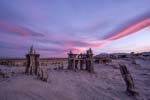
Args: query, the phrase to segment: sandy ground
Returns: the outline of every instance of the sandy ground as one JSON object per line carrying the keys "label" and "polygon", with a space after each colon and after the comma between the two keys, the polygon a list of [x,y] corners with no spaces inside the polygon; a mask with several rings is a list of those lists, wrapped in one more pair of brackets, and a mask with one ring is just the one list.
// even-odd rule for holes
{"label": "sandy ground", "polygon": [[[63,70],[53,70],[52,66],[47,67],[49,76],[48,82],[44,82],[40,80],[38,80],[36,76],[32,76],[23,74],[23,73],[25,69],[24,67],[14,67],[8,68],[0,65],[0,69],[5,69],[5,68],[12,72],[14,72],[11,78],[4,79],[0,78],[0,100],[150,100],[150,61],[148,60],[136,60],[136,62],[141,66],[132,64],[132,62],[127,60],[114,60],[113,62],[107,65],[101,64],[95,64],[95,73],[91,74],[85,71],[70,71],[65,69]],[[118,64],[118,62],[121,62],[126,64],[132,75],[134,80],[137,91],[140,93],[140,96],[136,97],[129,96],[125,91],[126,90],[126,86],[124,81],[121,76]]]}

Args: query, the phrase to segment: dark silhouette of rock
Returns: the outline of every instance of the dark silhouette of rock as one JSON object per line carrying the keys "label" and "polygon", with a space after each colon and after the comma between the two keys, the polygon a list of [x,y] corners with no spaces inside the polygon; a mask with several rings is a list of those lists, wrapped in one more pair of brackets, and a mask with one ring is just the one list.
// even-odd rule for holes
{"label": "dark silhouette of rock", "polygon": [[48,74],[46,70],[47,69],[40,69],[38,72],[38,78],[42,80],[43,81],[47,82],[48,80]]}
{"label": "dark silhouette of rock", "polygon": [[138,95],[140,94],[135,90],[135,85],[132,77],[129,71],[126,66],[127,65],[119,64],[120,68],[120,71],[125,82],[127,87],[126,91],[131,95],[133,96]]}
{"label": "dark silhouette of rock", "polygon": [[33,75],[37,75],[39,79],[41,79],[43,81],[47,81],[48,79],[48,75],[47,71],[41,68],[40,65],[40,57],[39,59],[40,55],[36,53],[36,52],[33,48],[33,47],[32,45],[29,52],[30,53],[26,55],[27,65],[25,71],[26,74]]}
{"label": "dark silhouette of rock", "polygon": [[85,54],[79,53],[81,54],[73,54],[71,50],[68,54],[68,69],[71,70],[75,70],[79,69],[78,66],[78,62],[80,65],[80,70],[83,70],[84,69],[83,66],[85,63],[85,70],[86,70],[91,73],[95,72],[94,71],[94,66],[93,61],[94,63],[93,58],[93,54],[91,48],[87,50]]}
{"label": "dark silhouette of rock", "polygon": [[27,64],[25,72],[27,74],[33,75],[33,74],[37,75],[38,71],[38,69],[40,66],[40,60],[39,59],[40,55],[38,54],[36,54],[35,49],[33,52],[33,46],[31,46],[29,54],[26,55]]}
{"label": "dark silhouette of rock", "polygon": [[0,69],[0,76],[3,78],[10,78],[12,76],[12,72],[8,69],[2,69],[4,70]]}

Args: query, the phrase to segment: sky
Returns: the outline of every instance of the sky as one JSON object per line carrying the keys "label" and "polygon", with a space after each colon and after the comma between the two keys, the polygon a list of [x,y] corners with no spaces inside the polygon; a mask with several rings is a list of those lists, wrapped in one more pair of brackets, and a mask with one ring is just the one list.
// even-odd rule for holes
{"label": "sky", "polygon": [[150,0],[0,0],[0,57],[25,57],[25,54],[27,54],[31,46],[33,45],[37,53],[40,53],[41,57],[67,57],[67,53],[71,50],[75,53],[80,53],[85,52],[88,48],[92,48],[94,54],[104,53],[129,52],[139,52],[150,51]]}

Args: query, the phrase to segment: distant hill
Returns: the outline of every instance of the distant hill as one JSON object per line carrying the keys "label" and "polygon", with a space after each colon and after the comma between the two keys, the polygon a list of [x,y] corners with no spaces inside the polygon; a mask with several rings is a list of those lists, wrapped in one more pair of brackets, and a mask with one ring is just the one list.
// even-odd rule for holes
{"label": "distant hill", "polygon": [[121,56],[129,56],[131,54],[127,53],[103,53],[96,55],[95,58],[106,58],[114,56],[116,57]]}
{"label": "distant hill", "polygon": [[[115,57],[124,57],[122,56],[126,57],[130,57],[132,54],[132,53],[101,53],[97,55],[96,54],[95,58],[102,58]],[[133,54],[137,54],[140,55],[138,54],[145,56],[150,56],[150,52],[143,52],[141,53],[134,53]]]}
{"label": "distant hill", "polygon": [[142,55],[146,55],[150,56],[150,52],[142,52]]}

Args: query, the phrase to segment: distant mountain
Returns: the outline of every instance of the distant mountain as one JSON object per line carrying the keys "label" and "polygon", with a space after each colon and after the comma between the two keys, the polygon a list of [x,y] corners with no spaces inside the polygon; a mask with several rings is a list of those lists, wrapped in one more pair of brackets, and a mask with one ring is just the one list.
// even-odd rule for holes
{"label": "distant mountain", "polygon": [[95,58],[108,58],[113,56],[114,57],[126,56],[130,56],[130,54],[128,53],[103,53],[96,55]]}
{"label": "distant mountain", "polygon": [[97,55],[96,54],[95,58],[103,58],[110,57],[110,54],[106,53],[102,53]]}
{"label": "distant mountain", "polygon": [[146,55],[150,56],[150,52],[142,52],[142,55]]}
{"label": "distant mountain", "polygon": [[[102,58],[115,57],[124,57],[122,56],[129,57],[133,55],[130,53],[101,53],[97,55],[96,54],[95,58]],[[141,53],[136,53],[134,54],[139,54],[145,56],[150,56],[150,52],[143,52]]]}

